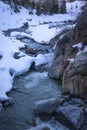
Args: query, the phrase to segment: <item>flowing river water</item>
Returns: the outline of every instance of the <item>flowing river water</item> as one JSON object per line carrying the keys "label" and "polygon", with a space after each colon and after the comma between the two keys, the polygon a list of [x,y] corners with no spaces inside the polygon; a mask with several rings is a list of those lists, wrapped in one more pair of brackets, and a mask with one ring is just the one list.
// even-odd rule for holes
{"label": "flowing river water", "polygon": [[26,74],[25,74],[16,78],[14,81],[14,86],[17,87],[17,90],[10,92],[12,93],[7,94],[14,99],[15,103],[15,104],[10,107],[6,107],[3,112],[2,117],[3,119],[2,124],[2,128],[0,130],[24,130],[35,124],[34,120],[35,116],[33,111],[34,103],[39,100],[44,99],[52,98],[53,97],[57,97],[61,96],[61,83],[57,81],[49,79],[48,75],[47,77],[47,72],[31,72]]}

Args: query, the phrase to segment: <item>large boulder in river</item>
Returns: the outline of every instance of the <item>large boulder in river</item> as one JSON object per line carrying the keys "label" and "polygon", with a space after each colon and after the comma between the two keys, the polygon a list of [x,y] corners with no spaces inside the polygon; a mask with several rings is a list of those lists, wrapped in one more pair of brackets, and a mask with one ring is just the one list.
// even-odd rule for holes
{"label": "large boulder in river", "polygon": [[87,97],[87,52],[84,52],[76,56],[73,63],[70,63],[66,70],[64,71],[62,83],[62,90],[64,93],[67,92],[71,93],[71,94],[82,98]]}
{"label": "large boulder in river", "polygon": [[76,106],[72,105],[67,105],[69,106],[61,106],[57,108],[55,115],[57,120],[64,125],[69,128],[71,129],[69,130],[79,130],[79,127],[80,129],[82,122],[83,124],[84,114],[83,110]]}
{"label": "large boulder in river", "polygon": [[47,116],[52,114],[55,110],[58,104],[58,102],[56,98],[52,98],[50,99],[46,99],[37,101],[35,104],[34,110],[36,114],[42,116],[46,115]]}

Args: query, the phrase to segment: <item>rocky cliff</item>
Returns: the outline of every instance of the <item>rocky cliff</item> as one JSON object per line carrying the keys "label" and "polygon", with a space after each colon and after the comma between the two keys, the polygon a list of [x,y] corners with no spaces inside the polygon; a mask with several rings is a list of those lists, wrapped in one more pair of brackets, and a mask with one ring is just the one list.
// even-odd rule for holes
{"label": "rocky cliff", "polygon": [[52,42],[56,41],[57,44],[55,49],[54,56],[54,60],[49,72],[49,74],[48,74],[50,78],[62,79],[62,92],[65,93],[70,93],[75,96],[83,98],[86,97],[87,99],[87,22],[85,20],[87,19],[87,15],[86,14],[87,10],[86,10],[82,12],[81,16],[78,17],[77,22],[77,23],[74,30],[66,32],[64,35],[63,33],[60,37],[59,35],[57,36],[53,39],[50,41]]}

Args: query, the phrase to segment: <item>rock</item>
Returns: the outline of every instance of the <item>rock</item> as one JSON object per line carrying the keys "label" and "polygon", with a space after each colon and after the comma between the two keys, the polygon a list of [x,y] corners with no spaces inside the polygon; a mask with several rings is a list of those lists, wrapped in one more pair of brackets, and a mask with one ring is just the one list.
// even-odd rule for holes
{"label": "rock", "polygon": [[31,54],[35,55],[37,52],[37,51],[31,48],[27,48],[29,49],[25,49],[25,51],[27,54]]}
{"label": "rock", "polygon": [[71,129],[69,130],[79,130],[79,129],[81,126],[83,122],[84,117],[84,113],[83,110],[78,107],[77,107],[73,105],[70,105],[66,106],[61,106],[58,108],[57,109],[55,113],[55,116],[58,121],[67,127]]}
{"label": "rock", "polygon": [[15,52],[14,54],[14,58],[17,59],[22,58],[20,57],[25,57],[25,54],[19,52]]}
{"label": "rock", "polygon": [[13,99],[12,98],[8,98],[8,100],[4,101],[3,102],[3,106],[9,106],[14,104],[15,103]]}
{"label": "rock", "polygon": [[[68,59],[74,57],[75,55],[78,51],[77,49],[73,48],[72,49],[71,39],[72,35],[72,31],[68,31],[70,32],[67,32],[59,37],[59,40],[56,39],[57,44],[55,49],[54,56],[54,60],[52,65],[50,69],[48,74],[50,78],[54,78],[58,79],[63,77],[63,73],[67,67],[69,63]],[[58,38],[57,35],[56,38]],[[53,41],[52,39],[51,42]],[[55,40],[55,37],[54,38]]]}
{"label": "rock", "polygon": [[34,127],[33,127],[29,129],[26,130],[49,130],[51,129],[47,126],[42,125]]}
{"label": "rock", "polygon": [[72,77],[69,77],[64,75],[63,79],[63,83],[62,90],[63,93],[68,92],[77,97],[79,97],[83,98],[87,97],[87,76],[83,76],[79,74],[76,75]]}
{"label": "rock", "polygon": [[41,115],[48,115],[52,114],[55,110],[58,104],[58,102],[56,98],[50,98],[52,99],[48,99],[37,101],[35,104],[34,110],[36,114]]}
{"label": "rock", "polygon": [[54,60],[53,64],[50,69],[48,75],[50,78],[54,78],[57,79],[62,76],[62,70],[63,60],[63,56],[61,55],[55,60]]}
{"label": "rock", "polygon": [[78,72],[79,73],[83,75],[87,75],[87,52],[84,52],[76,56],[74,62],[74,66],[73,66]]}
{"label": "rock", "polygon": [[68,92],[75,96],[77,96],[83,98],[87,97],[87,52],[84,52],[78,55],[76,55],[74,62],[69,64],[67,68],[65,70],[63,74],[62,85],[62,92]]}
{"label": "rock", "polygon": [[84,106],[84,103],[82,99],[78,98],[72,98],[71,101],[75,104],[81,104],[79,105]]}

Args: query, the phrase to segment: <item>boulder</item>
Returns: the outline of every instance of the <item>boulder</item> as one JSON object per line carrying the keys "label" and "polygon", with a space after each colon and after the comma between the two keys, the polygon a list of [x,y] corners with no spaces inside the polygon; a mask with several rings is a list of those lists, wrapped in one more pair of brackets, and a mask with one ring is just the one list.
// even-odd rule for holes
{"label": "boulder", "polygon": [[52,78],[59,79],[57,78],[61,77],[62,73],[62,69],[63,61],[63,56],[61,55],[57,58],[55,59],[57,60],[54,60],[53,64],[50,69],[48,75],[51,79]]}
{"label": "boulder", "polygon": [[58,107],[55,113],[56,119],[61,123],[67,127],[71,129],[69,130],[79,130],[79,129],[81,126],[83,122],[84,117],[84,113],[83,110],[76,106],[72,105],[67,105],[69,106],[62,106]]}
{"label": "boulder", "polygon": [[55,111],[58,104],[58,102],[56,98],[52,98],[50,99],[40,100],[35,103],[35,105],[34,110],[37,115],[42,115],[42,116],[46,115],[50,115]]}

